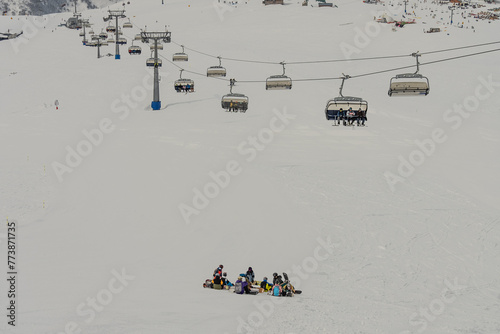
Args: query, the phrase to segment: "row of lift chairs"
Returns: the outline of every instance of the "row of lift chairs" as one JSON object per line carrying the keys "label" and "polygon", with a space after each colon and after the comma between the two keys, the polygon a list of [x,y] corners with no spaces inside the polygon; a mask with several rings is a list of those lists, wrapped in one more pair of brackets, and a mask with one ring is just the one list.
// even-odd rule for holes
{"label": "row of lift chairs", "polygon": [[[116,33],[117,28],[113,25],[109,24],[106,28],[106,32],[102,31],[98,34],[95,34],[93,30],[90,30],[89,33],[91,36],[91,42],[88,43],[87,46],[97,46],[97,42],[102,46],[104,46],[112,43],[116,43],[120,45],[127,45],[127,41],[124,37],[120,37],[115,41],[112,35]],[[140,47],[132,46],[129,50],[129,54],[140,54],[141,52]],[[133,24],[129,21],[123,24],[123,28],[133,28]],[[124,34],[119,27],[118,29],[118,35],[120,36]],[[80,37],[84,36],[83,30],[80,34]]]}
{"label": "row of lift chairs", "polygon": [[[417,68],[415,73],[398,74],[390,80],[390,85],[388,93],[389,96],[403,96],[428,95],[430,90],[429,82],[428,78],[418,73],[420,64],[418,58],[421,56],[418,51],[410,55],[416,58],[416,64]],[[327,120],[333,120],[340,111],[349,109],[356,110],[360,109],[366,113],[368,109],[368,102],[360,97],[343,96],[342,91],[345,80],[351,77],[348,75],[343,75],[339,94],[340,96],[329,100],[326,105],[325,114]],[[236,81],[235,79],[230,79],[230,93],[223,96],[221,102],[221,107],[227,111],[238,112],[245,112],[248,108],[249,99],[246,95],[231,92]],[[280,62],[284,69],[281,75],[273,75],[266,79],[266,90],[283,90],[292,88],[292,79],[285,74],[285,62]],[[183,69],[180,69],[180,79],[175,81],[174,87],[177,92],[194,92],[194,81],[186,78],[182,78]],[[207,77],[225,77],[227,73],[225,68],[221,65],[221,57],[218,57],[219,65],[209,67],[207,70]],[[172,57],[172,61],[188,61],[188,56],[184,51],[184,46],[181,45],[182,52],[174,53]],[[134,55],[140,55],[142,50],[140,46],[136,46],[132,43],[128,50],[129,54]],[[147,67],[155,67],[155,59],[152,57],[146,60]],[[106,31],[112,33],[116,31],[114,26],[107,26]],[[102,31],[99,35],[100,38],[107,38],[107,34]],[[132,28],[130,21],[123,25],[124,28]],[[163,44],[158,43],[157,50],[163,50]],[[141,34],[137,34],[134,39],[141,40]],[[162,60],[158,59],[158,67],[162,67]],[[119,39],[117,43],[122,44],[126,44],[126,39],[124,42]],[[151,45],[149,50],[154,51],[155,46]],[[94,34],[91,30],[90,34]]]}
{"label": "row of lift chairs", "polygon": [[[416,58],[416,73],[399,74],[390,79],[390,85],[388,93],[389,96],[425,96],[429,94],[430,90],[429,82],[428,78],[418,73],[420,64],[418,58],[421,56],[418,51],[410,55]],[[349,109],[356,110],[360,109],[366,113],[368,109],[368,102],[361,97],[343,96],[342,91],[345,80],[351,77],[347,75],[343,75],[340,89],[339,96],[329,100],[326,105],[325,112],[327,120],[332,120],[340,111]],[[243,94],[233,93],[232,89],[236,81],[235,79],[230,79],[230,93],[222,97],[221,104],[222,108],[228,111],[239,112],[245,112],[248,108],[249,98]],[[292,79],[285,74],[285,62],[281,62],[283,69],[283,73],[279,75],[273,75],[266,79],[266,90],[283,90],[292,88]],[[194,81],[190,79],[182,79],[182,69],[180,77],[174,84],[177,92],[194,92]],[[212,66],[207,69],[207,77],[226,77],[226,69],[221,66],[221,57],[218,57],[219,61],[219,66]],[[187,61],[188,57],[184,52],[184,48],[182,45],[183,52],[174,54],[173,61]],[[151,63],[151,58],[147,60]]]}

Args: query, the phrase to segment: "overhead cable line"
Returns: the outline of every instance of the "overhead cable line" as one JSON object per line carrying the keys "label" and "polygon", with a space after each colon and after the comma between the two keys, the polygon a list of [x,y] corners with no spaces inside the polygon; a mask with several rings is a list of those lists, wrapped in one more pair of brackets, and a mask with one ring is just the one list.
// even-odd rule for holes
{"label": "overhead cable line", "polygon": [[[335,59],[319,60],[303,61],[299,61],[285,62],[289,65],[314,64],[315,63],[326,63],[341,62],[358,61],[377,60],[386,59],[401,58],[411,56],[407,54],[402,55],[397,55],[379,56],[359,58],[345,59]],[[263,64],[276,65],[282,64],[279,62],[243,59],[222,57],[213,55],[200,51],[190,48],[183,46],[188,50],[213,58],[219,58],[224,60],[240,62]],[[479,47],[488,45],[499,44],[500,41],[496,41],[494,42],[483,43],[466,46],[444,49],[424,52],[420,52],[421,55],[427,54],[431,54],[459,50],[463,49]],[[181,46],[179,43],[173,42],[175,45]]]}

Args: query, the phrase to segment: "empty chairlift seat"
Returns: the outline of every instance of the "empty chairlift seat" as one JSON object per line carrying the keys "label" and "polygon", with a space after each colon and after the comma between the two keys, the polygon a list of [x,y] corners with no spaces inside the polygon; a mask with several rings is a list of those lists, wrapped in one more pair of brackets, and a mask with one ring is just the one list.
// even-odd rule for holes
{"label": "empty chairlift seat", "polygon": [[428,95],[430,90],[429,86],[429,82],[428,78],[420,74],[418,74],[419,70],[419,57],[421,56],[418,51],[410,55],[416,58],[416,67],[417,69],[415,73],[405,74],[401,74],[397,75],[390,80],[390,85],[388,93],[389,96],[413,96],[417,95],[424,96]]}
{"label": "empty chairlift seat", "polygon": [[185,52],[184,54],[184,47],[185,46],[181,45],[182,49],[182,52],[176,53],[173,54],[172,60],[175,61],[188,61],[188,56]]}
{"label": "empty chairlift seat", "polygon": [[226,70],[224,67],[218,66],[212,66],[207,69],[207,77],[225,77],[226,75]]}
{"label": "empty chairlift seat", "polygon": [[123,24],[123,28],[133,28],[133,26],[129,18],[129,21]]}
{"label": "empty chairlift seat", "polygon": [[188,61],[188,55],[184,53],[174,53],[172,59],[174,61]]}
{"label": "empty chairlift seat", "polygon": [[417,95],[421,95],[425,96],[428,95],[430,90],[428,78],[425,77],[419,74],[401,74],[391,78],[390,87],[388,93],[389,96],[400,96]]}
{"label": "empty chairlift seat", "polygon": [[[159,50],[163,50],[163,45],[162,43],[158,43],[157,45],[157,49]],[[153,51],[155,50],[155,45],[154,43],[150,45],[150,50]]]}
{"label": "empty chairlift seat", "polygon": [[269,77],[266,81],[266,90],[272,90],[291,89],[292,87],[292,81],[290,77],[283,75],[274,75]]}
{"label": "empty chairlift seat", "polygon": [[207,77],[225,77],[226,75],[226,70],[225,68],[221,66],[221,57],[217,57],[219,58],[219,65],[217,66],[212,66],[207,69]]}
{"label": "empty chairlift seat", "polygon": [[289,77],[285,75],[285,62],[283,62],[279,63],[283,66],[283,73],[280,75],[273,75],[266,79],[266,90],[276,90],[291,89],[292,87],[292,79]]}

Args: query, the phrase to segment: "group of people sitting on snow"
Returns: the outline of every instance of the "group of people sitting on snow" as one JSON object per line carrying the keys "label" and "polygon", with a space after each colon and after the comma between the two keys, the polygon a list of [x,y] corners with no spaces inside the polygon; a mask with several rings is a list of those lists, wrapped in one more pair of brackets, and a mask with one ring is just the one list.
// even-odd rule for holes
{"label": "group of people sitting on snow", "polygon": [[241,273],[233,285],[227,278],[227,273],[223,271],[223,265],[219,265],[214,271],[213,278],[210,282],[206,282],[203,286],[219,290],[234,288],[234,292],[238,294],[252,294],[252,288],[258,288],[258,292],[267,292],[275,296],[291,296],[295,291],[294,287],[280,275],[273,273],[273,282],[269,282],[267,277],[264,277],[260,282],[255,280],[255,274],[253,271],[252,267],[249,267],[246,273]]}
{"label": "group of people sitting on snow", "polygon": [[352,126],[356,120],[357,126],[365,126],[365,121],[367,121],[366,112],[367,111],[360,108],[356,111],[351,108],[344,110],[340,107],[339,111],[334,114],[334,124],[336,121],[339,126],[341,119],[343,122],[344,126],[348,125]]}

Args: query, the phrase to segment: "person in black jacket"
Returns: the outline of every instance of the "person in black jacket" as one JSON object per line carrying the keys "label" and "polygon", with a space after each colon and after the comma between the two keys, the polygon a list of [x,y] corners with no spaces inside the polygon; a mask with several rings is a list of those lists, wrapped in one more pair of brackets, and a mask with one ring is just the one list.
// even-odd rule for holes
{"label": "person in black jacket", "polygon": [[283,284],[283,281],[281,275],[276,274],[278,273],[273,273],[273,285],[277,284],[279,285]]}
{"label": "person in black jacket", "polygon": [[227,279],[227,274],[228,273],[224,272],[221,278],[222,286],[224,289],[226,285],[227,287],[227,289],[232,286],[234,285]]}
{"label": "person in black jacket", "polygon": [[249,267],[246,273],[246,276],[249,283],[253,283],[254,281],[255,275],[252,268],[253,267]]}
{"label": "person in black jacket", "polygon": [[222,285],[223,285],[221,278],[221,277],[217,272],[212,281],[213,285],[212,286],[213,289],[222,289]]}
{"label": "person in black jacket", "polygon": [[261,282],[260,286],[263,290],[267,292],[268,291],[272,288],[273,285],[270,283],[268,281],[267,277],[264,277],[262,282]]}

